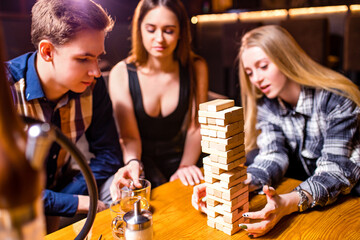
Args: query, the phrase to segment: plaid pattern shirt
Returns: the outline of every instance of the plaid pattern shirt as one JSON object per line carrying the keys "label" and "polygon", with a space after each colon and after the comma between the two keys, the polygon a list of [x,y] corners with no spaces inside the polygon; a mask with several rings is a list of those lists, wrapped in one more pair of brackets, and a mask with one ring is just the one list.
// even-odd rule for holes
{"label": "plaid pattern shirt", "polygon": [[310,207],[318,205],[323,206],[334,202],[340,194],[348,194],[360,178],[360,142],[359,138],[360,114],[360,108],[350,100],[325,90],[303,87],[296,107],[293,109],[279,99],[269,99],[265,97],[259,100],[258,106],[257,127],[261,132],[257,139],[257,144],[259,148],[259,154],[255,158],[253,164],[249,166],[248,171],[263,185],[276,185],[282,178],[289,167],[289,155],[295,155],[299,157],[305,171],[309,177],[295,189],[303,189],[311,194],[314,200]]}
{"label": "plaid pattern shirt", "polygon": [[[6,63],[9,82],[15,106],[19,114],[35,118],[47,122],[51,123],[61,129],[62,133],[75,144],[84,134],[89,145],[89,151],[95,155],[90,160],[90,167],[99,187],[123,165],[122,158],[122,154],[119,143],[117,131],[113,117],[112,106],[105,84],[102,78],[98,79],[82,93],[67,92],[57,103],[52,103],[48,101],[42,89],[40,80],[35,69],[35,59],[37,52],[25,54]],[[82,174],[77,175],[72,181],[62,189],[58,189],[60,184],[63,184],[60,176],[64,175],[69,163],[69,154],[56,143],[51,146],[46,165],[47,169],[47,182],[44,194],[45,213],[49,215],[72,216],[76,213],[78,204],[77,195],[82,195],[87,194],[87,188],[86,183]]]}

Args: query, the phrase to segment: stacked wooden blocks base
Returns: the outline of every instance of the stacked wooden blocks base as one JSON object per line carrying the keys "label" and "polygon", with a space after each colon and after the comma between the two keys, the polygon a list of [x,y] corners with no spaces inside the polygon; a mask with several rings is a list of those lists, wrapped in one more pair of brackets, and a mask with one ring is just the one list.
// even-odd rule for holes
{"label": "stacked wooden blocks base", "polygon": [[244,130],[243,109],[234,105],[234,101],[229,99],[217,99],[215,100],[200,104],[199,109],[199,121],[201,125],[201,129],[202,141],[201,140],[202,152],[211,154],[203,159],[205,180],[207,184],[207,198],[208,220],[207,222],[209,226],[220,230],[229,235],[233,234],[240,230],[239,224],[246,221],[242,216],[243,213],[249,211],[249,199],[248,186],[242,183],[246,178],[246,169],[243,164],[245,163],[244,136]]}

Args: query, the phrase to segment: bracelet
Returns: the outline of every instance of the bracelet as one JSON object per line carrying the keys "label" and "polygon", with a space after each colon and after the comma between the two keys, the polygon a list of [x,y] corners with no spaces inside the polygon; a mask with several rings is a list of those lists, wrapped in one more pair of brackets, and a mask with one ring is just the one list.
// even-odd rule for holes
{"label": "bracelet", "polygon": [[136,158],[132,158],[134,159],[130,159],[125,165],[126,167],[131,161],[135,161],[139,163],[140,167],[140,171],[144,171],[143,170],[144,167],[142,162],[140,162],[142,161]]}

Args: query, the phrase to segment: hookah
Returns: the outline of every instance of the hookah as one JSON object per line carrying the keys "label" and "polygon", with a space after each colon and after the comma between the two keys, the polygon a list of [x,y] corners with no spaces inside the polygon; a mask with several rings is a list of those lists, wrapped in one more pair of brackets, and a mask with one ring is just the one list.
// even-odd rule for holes
{"label": "hookah", "polygon": [[36,120],[24,117],[26,123],[31,123],[28,129],[28,139],[25,156],[34,168],[38,169],[43,167],[43,163],[53,142],[57,142],[61,147],[68,151],[73,158],[78,164],[86,182],[90,199],[90,207],[85,224],[75,239],[77,240],[84,239],[90,230],[94,221],[97,210],[98,189],[93,175],[88,165],[84,156],[76,146],[57,128],[47,123],[40,123]]}

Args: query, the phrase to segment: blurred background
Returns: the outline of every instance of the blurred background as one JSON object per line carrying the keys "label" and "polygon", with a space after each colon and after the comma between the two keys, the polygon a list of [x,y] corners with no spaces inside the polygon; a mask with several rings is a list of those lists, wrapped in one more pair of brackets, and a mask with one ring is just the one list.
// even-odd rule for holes
{"label": "blurred background", "polygon": [[[360,24],[360,0],[351,1],[339,0],[181,0],[187,9],[191,25],[194,51],[206,59],[209,66],[209,86],[210,90],[236,100],[237,105],[240,104],[238,79],[237,74],[237,55],[241,36],[247,31],[260,25],[277,24],[283,26],[291,33],[301,46],[312,58],[320,63],[346,75],[359,86],[360,82]],[[10,59],[34,49],[30,40],[30,17],[31,9],[36,0],[0,0],[0,33],[5,41],[6,59]],[[93,0],[103,6],[116,21],[115,27],[106,40],[106,55],[101,63],[101,67],[105,76],[114,65],[128,55],[130,48],[130,23],[135,8],[139,1],[135,0]]]}

